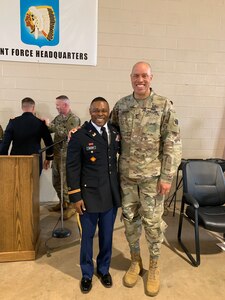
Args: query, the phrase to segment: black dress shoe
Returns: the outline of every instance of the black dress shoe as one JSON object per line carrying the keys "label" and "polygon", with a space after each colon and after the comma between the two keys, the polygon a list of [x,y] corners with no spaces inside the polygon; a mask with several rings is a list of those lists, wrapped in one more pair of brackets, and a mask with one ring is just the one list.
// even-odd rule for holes
{"label": "black dress shoe", "polygon": [[92,286],[92,279],[85,278],[83,277],[80,284],[80,288],[83,293],[87,293],[91,290]]}
{"label": "black dress shoe", "polygon": [[99,272],[97,273],[101,280],[101,282],[103,285],[103,286],[108,288],[112,287],[112,278],[110,274],[111,273],[108,273],[104,275]]}

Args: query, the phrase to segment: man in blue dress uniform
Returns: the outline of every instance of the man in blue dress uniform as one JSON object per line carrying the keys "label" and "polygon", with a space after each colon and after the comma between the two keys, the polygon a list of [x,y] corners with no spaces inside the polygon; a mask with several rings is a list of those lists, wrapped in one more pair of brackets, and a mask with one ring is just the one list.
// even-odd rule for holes
{"label": "man in blue dress uniform", "polygon": [[[10,120],[6,128],[0,149],[0,155],[7,155],[11,145],[10,155],[27,155],[38,154],[41,149],[41,140],[43,139],[44,143],[46,147],[49,147],[46,151],[44,163],[44,168],[48,169],[50,165],[50,161],[53,160],[53,147],[50,147],[53,143],[51,135],[44,121],[41,120],[35,116],[35,101],[29,97],[25,97],[21,102],[22,111],[23,111],[22,115]],[[40,153],[40,174],[42,170],[42,156]]]}
{"label": "man in blue dress uniform", "polygon": [[89,111],[91,116],[90,122],[85,122],[81,129],[72,134],[69,142],[67,154],[67,181],[70,200],[79,215],[82,230],[80,256],[80,264],[82,273],[81,290],[84,293],[90,292],[92,285],[92,278],[94,273],[93,254],[93,239],[98,223],[99,252],[96,259],[97,265],[97,274],[100,278],[102,283],[105,287],[112,287],[112,279],[109,272],[112,250],[112,241],[114,222],[116,217],[117,209],[120,205],[120,195],[119,180],[117,170],[117,157],[120,147],[120,137],[118,132],[114,127],[107,123],[109,118],[109,106],[107,101],[101,97],[96,97],[91,103]]}

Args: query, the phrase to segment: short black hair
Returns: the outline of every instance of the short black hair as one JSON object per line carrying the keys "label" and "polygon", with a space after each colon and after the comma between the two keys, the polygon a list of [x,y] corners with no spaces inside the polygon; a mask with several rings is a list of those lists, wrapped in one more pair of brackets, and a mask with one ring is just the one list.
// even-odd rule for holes
{"label": "short black hair", "polygon": [[108,101],[104,98],[100,96],[96,97],[92,100],[90,105],[91,105],[95,102],[102,102],[100,101],[105,102],[108,104]]}

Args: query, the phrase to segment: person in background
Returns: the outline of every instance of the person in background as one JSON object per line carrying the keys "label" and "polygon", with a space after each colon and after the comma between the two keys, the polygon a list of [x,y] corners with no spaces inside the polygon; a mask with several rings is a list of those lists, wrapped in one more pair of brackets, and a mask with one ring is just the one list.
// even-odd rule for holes
{"label": "person in background", "polygon": [[70,201],[79,216],[82,229],[80,256],[80,264],[82,275],[80,286],[82,293],[88,293],[92,287],[92,278],[94,273],[93,256],[93,240],[98,223],[99,252],[96,259],[97,269],[97,274],[100,278],[103,285],[107,288],[112,287],[112,279],[109,272],[112,250],[112,243],[113,229],[118,207],[121,206],[119,182],[117,170],[117,157],[120,147],[120,138],[117,130],[108,123],[109,115],[109,106],[107,101],[103,97],[98,97],[92,100],[89,111],[91,116],[91,121],[86,123],[76,132],[71,134],[71,138],[69,142],[67,154],[67,179]]}
{"label": "person in background", "polygon": [[[53,186],[56,192],[58,197],[61,201],[61,175],[63,175],[63,208],[64,206],[63,218],[66,220],[73,216],[75,213],[75,209],[70,205],[69,201],[68,190],[66,180],[66,158],[68,142],[67,140],[68,134],[71,129],[80,125],[80,120],[71,110],[69,97],[62,95],[56,98],[56,108],[59,114],[50,122],[46,119],[46,123],[51,133],[54,133],[54,143],[60,142],[54,145],[54,159],[52,163],[52,180]],[[51,209],[54,211],[59,211],[61,207],[61,202],[55,206]],[[61,164],[61,154],[62,156],[62,167]]]}
{"label": "person in background", "polygon": [[3,130],[1,124],[0,126],[0,144],[2,142],[3,136]]}
{"label": "person in background", "polygon": [[[34,115],[35,111],[35,101],[28,97],[21,100],[21,105],[23,113],[22,115],[10,120],[5,130],[3,138],[0,149],[0,155],[7,155],[12,142],[12,147],[9,155],[27,155],[38,154],[41,149],[41,140],[43,139],[45,146],[51,146],[53,143],[51,135],[44,121],[41,120]],[[50,165],[50,162],[53,158],[53,148],[51,147],[46,150],[46,158],[44,161],[44,166],[42,163],[42,156],[40,153],[40,174],[43,165],[45,169],[48,169]]]}
{"label": "person in background", "polygon": [[172,104],[167,98],[157,95],[150,86],[153,77],[151,67],[147,62],[139,62],[134,65],[130,76],[133,89],[133,93],[119,100],[115,105],[112,111],[111,118],[111,122],[119,128],[121,136],[121,154],[119,160],[120,181],[122,193],[122,212],[125,228],[125,234],[130,247],[131,259],[131,264],[123,279],[124,285],[128,287],[133,287],[136,283],[138,279],[138,275],[142,273],[143,267],[140,251],[140,238],[143,225],[145,231],[145,235],[147,242],[150,256],[149,261],[149,268],[146,289],[147,295],[154,296],[158,294],[160,286],[159,265],[160,248],[163,241],[166,224],[162,219],[165,195],[169,193],[174,175],[181,161],[181,146],[180,131],[176,114]]}

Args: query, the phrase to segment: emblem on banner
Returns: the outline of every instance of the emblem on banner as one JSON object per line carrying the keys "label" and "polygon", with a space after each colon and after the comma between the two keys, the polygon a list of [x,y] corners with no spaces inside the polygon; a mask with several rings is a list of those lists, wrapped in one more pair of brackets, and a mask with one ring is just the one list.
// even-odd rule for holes
{"label": "emblem on banner", "polygon": [[45,46],[56,46],[59,42],[59,0],[42,0],[38,1],[28,0],[20,0],[20,13],[21,35],[21,39],[25,44],[36,45],[40,47]]}

